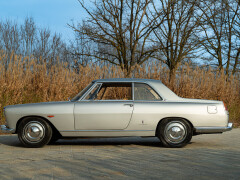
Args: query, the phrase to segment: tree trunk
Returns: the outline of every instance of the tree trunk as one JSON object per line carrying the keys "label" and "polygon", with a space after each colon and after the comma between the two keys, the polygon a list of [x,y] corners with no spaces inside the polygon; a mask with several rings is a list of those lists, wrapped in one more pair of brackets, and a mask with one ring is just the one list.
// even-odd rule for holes
{"label": "tree trunk", "polygon": [[176,75],[176,68],[172,68],[171,70],[170,68],[169,77],[169,83],[171,88],[173,88],[175,83]]}

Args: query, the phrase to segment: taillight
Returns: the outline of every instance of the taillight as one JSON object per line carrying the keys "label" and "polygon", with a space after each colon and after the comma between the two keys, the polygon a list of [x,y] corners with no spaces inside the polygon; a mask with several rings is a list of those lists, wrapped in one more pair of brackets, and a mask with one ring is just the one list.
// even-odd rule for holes
{"label": "taillight", "polygon": [[223,102],[224,106],[226,111],[228,111],[226,104]]}

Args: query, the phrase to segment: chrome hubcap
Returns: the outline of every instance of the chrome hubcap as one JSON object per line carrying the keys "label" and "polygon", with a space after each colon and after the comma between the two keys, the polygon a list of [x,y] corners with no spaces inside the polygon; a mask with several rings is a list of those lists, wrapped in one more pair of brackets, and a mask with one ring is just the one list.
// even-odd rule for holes
{"label": "chrome hubcap", "polygon": [[45,130],[44,125],[43,125],[39,122],[34,122],[32,121],[25,125],[24,129],[23,133],[24,131],[24,136],[25,140],[29,141],[27,142],[35,143],[40,142],[43,138],[45,134]]}
{"label": "chrome hubcap", "polygon": [[164,135],[165,135],[167,141],[171,143],[181,143],[186,137],[186,127],[182,122],[178,121],[172,121],[174,122],[169,122],[166,126],[164,131]]}

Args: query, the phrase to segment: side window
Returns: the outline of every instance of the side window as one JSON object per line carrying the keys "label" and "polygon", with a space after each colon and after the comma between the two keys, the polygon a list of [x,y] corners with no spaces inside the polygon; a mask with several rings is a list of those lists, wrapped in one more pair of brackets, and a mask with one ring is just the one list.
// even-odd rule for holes
{"label": "side window", "polygon": [[132,84],[130,83],[103,83],[101,87],[97,85],[89,94],[85,99],[88,100],[132,100]]}
{"label": "side window", "polygon": [[138,100],[155,101],[159,101],[163,99],[148,85],[143,83],[135,83],[134,86],[134,100]]}

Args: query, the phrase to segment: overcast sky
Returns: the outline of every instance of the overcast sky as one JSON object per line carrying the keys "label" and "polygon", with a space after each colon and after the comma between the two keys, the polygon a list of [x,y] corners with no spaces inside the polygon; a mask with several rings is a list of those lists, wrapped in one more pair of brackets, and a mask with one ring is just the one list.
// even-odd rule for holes
{"label": "overcast sky", "polygon": [[65,40],[71,39],[73,36],[73,32],[67,25],[67,23],[71,23],[71,20],[74,20],[76,22],[81,21],[82,18],[86,16],[86,14],[81,7],[81,6],[77,0],[0,0],[0,20],[4,20],[8,19],[16,21],[19,23],[23,23],[26,16],[33,17],[35,22],[38,27],[47,27],[53,32],[61,33]]}

